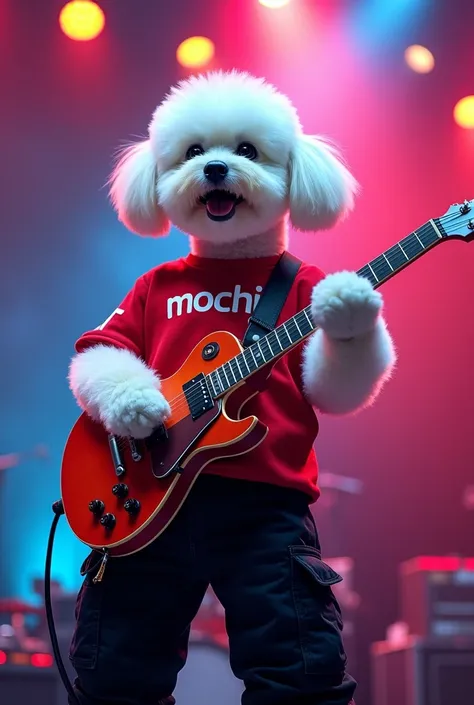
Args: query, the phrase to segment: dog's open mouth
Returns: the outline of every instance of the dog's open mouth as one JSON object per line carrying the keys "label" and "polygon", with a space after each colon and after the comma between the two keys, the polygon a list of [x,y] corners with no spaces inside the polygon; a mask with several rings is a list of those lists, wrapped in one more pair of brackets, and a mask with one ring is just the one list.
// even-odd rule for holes
{"label": "dog's open mouth", "polygon": [[243,197],[226,190],[215,189],[198,198],[201,204],[205,205],[208,217],[212,220],[217,221],[226,221],[233,217],[235,213],[236,206],[243,202]]}

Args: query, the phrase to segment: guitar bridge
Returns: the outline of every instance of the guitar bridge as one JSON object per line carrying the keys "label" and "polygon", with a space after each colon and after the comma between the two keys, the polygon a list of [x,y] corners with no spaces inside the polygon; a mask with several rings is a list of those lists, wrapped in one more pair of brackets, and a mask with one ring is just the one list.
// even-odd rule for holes
{"label": "guitar bridge", "polygon": [[214,401],[207,383],[206,376],[202,373],[201,373],[188,382],[185,383],[182,388],[185,395],[192,418],[194,420],[198,419],[203,414],[214,407]]}

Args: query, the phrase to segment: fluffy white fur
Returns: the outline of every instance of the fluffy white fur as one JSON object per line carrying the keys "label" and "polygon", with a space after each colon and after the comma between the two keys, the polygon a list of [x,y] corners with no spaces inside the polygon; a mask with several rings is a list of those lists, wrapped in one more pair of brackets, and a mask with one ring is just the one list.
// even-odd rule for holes
{"label": "fluffy white fur", "polygon": [[[225,259],[269,256],[286,250],[289,221],[297,229],[307,231],[330,228],[351,210],[358,185],[335,148],[321,138],[305,135],[296,112],[290,100],[265,81],[233,70],[192,77],[175,86],[153,114],[147,139],[123,149],[110,179],[110,197],[121,221],[136,234],[158,236],[168,233],[171,223],[189,235],[192,251],[198,255]],[[365,280],[350,272],[329,276],[314,289],[312,303],[314,321],[321,327],[305,347],[303,370],[305,389],[310,401],[321,410],[336,413],[349,413],[373,400],[393,367],[396,355],[381,315],[382,299]],[[158,376],[131,353],[99,346],[75,356],[70,367],[70,384],[79,404],[115,434],[144,437],[171,412],[160,391]],[[215,187],[206,180],[203,169],[209,160],[223,160],[230,168],[221,187],[243,198],[230,219],[217,222],[211,219],[200,199]],[[249,141],[258,151],[254,161],[236,153],[240,143]],[[185,155],[191,145],[200,145],[203,153],[188,159]]]}
{"label": "fluffy white fur", "polygon": [[[296,228],[307,231],[329,228],[350,211],[357,188],[356,181],[342,162],[336,149],[320,138],[304,135],[295,109],[288,98],[264,81],[244,73],[235,71],[228,73],[218,72],[190,78],[177,85],[156,110],[149,127],[149,139],[124,150],[111,177],[111,195],[120,218],[133,232],[157,236],[166,233],[168,221],[193,237],[216,244],[231,243],[267,232],[290,218]],[[198,199],[212,188],[204,177],[203,168],[210,159],[225,161],[230,168],[225,187],[246,199],[228,222],[211,222]],[[237,146],[248,140],[258,149],[258,159],[252,161],[235,153]],[[206,152],[186,161],[186,150],[193,144],[200,144]]]}
{"label": "fluffy white fur", "polygon": [[69,372],[70,387],[80,406],[94,419],[101,422],[109,432],[121,436],[131,436],[137,438],[146,438],[171,412],[166,400],[159,390],[160,383],[157,375],[130,351],[101,345],[97,345],[75,356],[72,361]]}
{"label": "fluffy white fur", "polygon": [[340,414],[352,412],[372,403],[391,374],[396,360],[396,355],[393,343],[381,314],[383,305],[382,298],[366,279],[352,272],[340,272],[328,276],[313,289],[311,305],[312,320],[319,328],[304,347],[303,380],[306,394],[310,401],[322,412]]}
{"label": "fluffy white fur", "polygon": [[319,329],[311,338],[304,349],[303,378],[306,395],[312,404],[323,413],[342,415],[358,411],[372,404],[391,375],[395,361],[395,352],[391,338],[387,331],[385,323],[380,317],[372,331],[347,341],[335,340]]}
{"label": "fluffy white fur", "polygon": [[115,168],[110,191],[111,200],[118,214],[119,219],[128,228],[138,234],[147,235],[150,231],[157,235],[163,235],[169,233],[170,223],[163,210],[159,207],[156,199],[157,165],[148,140],[144,142],[130,145],[121,152]]}

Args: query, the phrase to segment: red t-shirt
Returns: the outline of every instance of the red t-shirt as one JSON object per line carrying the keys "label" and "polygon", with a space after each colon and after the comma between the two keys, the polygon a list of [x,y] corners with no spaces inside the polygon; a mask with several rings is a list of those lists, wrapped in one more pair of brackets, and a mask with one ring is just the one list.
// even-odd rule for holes
{"label": "red t-shirt", "polygon": [[[175,373],[195,346],[205,335],[224,329],[242,340],[248,325],[249,316],[277,261],[278,256],[240,260],[227,260],[203,258],[191,254],[184,258],[160,265],[141,276],[115,312],[98,328],[84,334],[76,343],[78,353],[92,345],[105,344],[130,349],[165,379]],[[317,486],[317,464],[313,446],[318,430],[318,422],[314,410],[303,394],[301,374],[301,344],[276,362],[264,392],[256,395],[245,405],[245,414],[253,414],[270,429],[261,444],[245,455],[214,461],[206,466],[203,472],[228,476],[233,478],[259,481],[299,489],[315,499],[320,495]],[[279,324],[309,305],[312,288],[325,276],[316,266],[302,263],[279,318]]]}

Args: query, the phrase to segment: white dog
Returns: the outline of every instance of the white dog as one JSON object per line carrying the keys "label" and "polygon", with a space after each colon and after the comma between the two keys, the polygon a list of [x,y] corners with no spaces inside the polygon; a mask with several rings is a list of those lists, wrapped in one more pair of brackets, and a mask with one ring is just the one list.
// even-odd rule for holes
{"label": "white dog", "polygon": [[[304,134],[296,112],[289,100],[265,81],[236,71],[193,77],[176,86],[156,110],[151,121],[148,139],[125,149],[111,177],[111,196],[121,221],[134,233],[157,236],[167,234],[172,224],[189,235],[193,255],[224,260],[268,258],[286,250],[289,222],[301,232],[331,228],[351,210],[358,186],[334,149],[321,139]],[[367,280],[349,271],[328,275],[313,288],[311,301],[313,322],[319,327],[304,346],[302,377],[304,392],[311,405],[323,412],[338,414],[353,412],[373,402],[395,364],[395,350],[382,316],[382,299]],[[70,370],[70,385],[80,405],[114,434],[146,437],[171,411],[160,390],[159,370],[152,369],[137,351],[104,344],[90,347],[73,358]]]}

